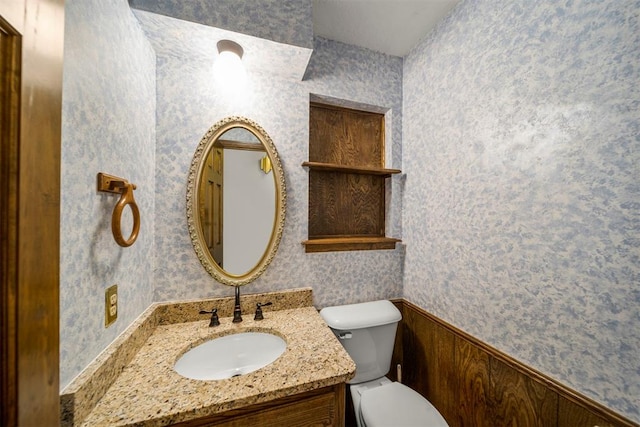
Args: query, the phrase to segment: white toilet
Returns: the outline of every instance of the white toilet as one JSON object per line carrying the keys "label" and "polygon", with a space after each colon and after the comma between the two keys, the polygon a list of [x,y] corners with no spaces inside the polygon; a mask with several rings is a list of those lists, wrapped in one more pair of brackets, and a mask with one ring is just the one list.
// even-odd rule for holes
{"label": "white toilet", "polygon": [[319,313],[338,338],[356,364],[356,376],[348,383],[354,406],[358,427],[394,427],[409,426],[448,427],[446,421],[431,403],[415,391],[400,383],[391,381],[385,376],[389,371],[397,326],[402,317],[399,311],[390,301],[383,300],[371,302],[323,308]]}

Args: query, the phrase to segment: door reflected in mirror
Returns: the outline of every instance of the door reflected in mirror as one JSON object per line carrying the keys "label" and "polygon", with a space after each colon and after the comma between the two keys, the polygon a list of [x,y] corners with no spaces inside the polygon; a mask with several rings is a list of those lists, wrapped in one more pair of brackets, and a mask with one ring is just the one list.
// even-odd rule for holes
{"label": "door reflected in mirror", "polygon": [[191,166],[187,198],[187,217],[193,245],[202,264],[212,276],[222,283],[235,286],[248,283],[258,277],[266,268],[275,254],[281,237],[286,203],[284,176],[275,146],[265,131],[256,124],[245,118],[233,117],[219,122],[210,129],[200,142]]}

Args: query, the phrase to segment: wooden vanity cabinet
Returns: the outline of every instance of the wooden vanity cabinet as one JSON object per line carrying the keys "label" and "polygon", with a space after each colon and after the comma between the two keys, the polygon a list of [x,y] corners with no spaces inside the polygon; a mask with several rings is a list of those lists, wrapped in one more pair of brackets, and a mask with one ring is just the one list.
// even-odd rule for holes
{"label": "wooden vanity cabinet", "polygon": [[252,405],[248,407],[209,416],[194,420],[172,424],[176,426],[193,427],[200,426],[233,427],[259,426],[264,427],[315,427],[328,426],[345,427],[345,383],[335,385],[285,397],[269,402]]}
{"label": "wooden vanity cabinet", "polygon": [[384,114],[356,110],[311,102],[310,108],[309,160],[301,165],[309,169],[309,209],[308,240],[303,242],[306,252],[385,249],[393,249],[400,240],[385,236],[386,194],[386,179],[401,170],[385,168],[384,127]]}

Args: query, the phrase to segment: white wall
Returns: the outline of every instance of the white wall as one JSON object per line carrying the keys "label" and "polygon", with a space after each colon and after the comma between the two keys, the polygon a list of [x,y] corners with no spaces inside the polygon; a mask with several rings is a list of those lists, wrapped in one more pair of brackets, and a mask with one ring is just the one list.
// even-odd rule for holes
{"label": "white wall", "polygon": [[276,209],[275,184],[273,171],[266,175],[259,167],[261,158],[265,156],[267,152],[224,149],[224,186],[223,257],[224,269],[232,274],[239,275],[249,272],[260,261],[269,243],[274,227],[274,222]]}

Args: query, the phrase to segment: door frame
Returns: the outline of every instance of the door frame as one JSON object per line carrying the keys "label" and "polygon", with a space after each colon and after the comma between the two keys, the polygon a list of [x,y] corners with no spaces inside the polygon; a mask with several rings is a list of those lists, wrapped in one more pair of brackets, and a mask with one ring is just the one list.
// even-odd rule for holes
{"label": "door frame", "polygon": [[64,32],[64,0],[11,0],[0,3],[0,26],[2,30],[0,69],[0,144],[0,184],[2,200],[0,204],[0,250],[2,254],[2,272],[0,276],[0,335],[2,339],[0,389],[2,405],[0,416],[0,424],[4,426],[27,425],[59,426],[59,278],[60,246],[60,172],[61,150],[62,74]]}

